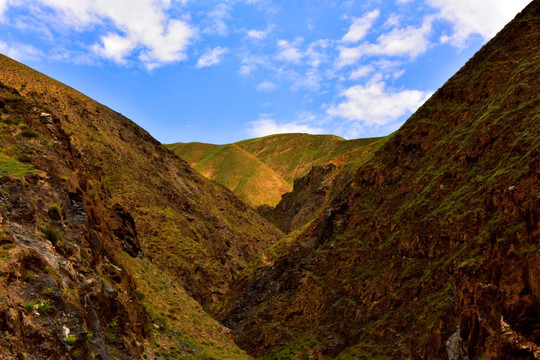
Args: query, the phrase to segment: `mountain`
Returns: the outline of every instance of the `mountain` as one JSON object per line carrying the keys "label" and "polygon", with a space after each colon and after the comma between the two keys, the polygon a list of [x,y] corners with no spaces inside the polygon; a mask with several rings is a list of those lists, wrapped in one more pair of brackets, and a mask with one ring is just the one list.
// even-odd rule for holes
{"label": "mountain", "polygon": [[[534,1],[486,45],[397,131],[386,139],[331,198],[317,218],[291,233],[262,253],[245,269],[214,311],[222,322],[234,330],[239,345],[253,355],[269,359],[408,359],[540,359],[540,180],[539,154],[540,145],[540,1]],[[321,177],[312,176],[314,188]]]}
{"label": "mountain", "polygon": [[239,200],[227,189],[204,178],[128,119],[78,92],[0,54],[0,104],[1,120],[0,183],[1,267],[0,288],[0,326],[6,335],[0,341],[0,355],[52,359],[98,356],[104,359],[113,355],[125,359],[155,356],[180,357],[184,355],[203,358],[225,356],[232,358],[248,357],[234,344],[231,333],[212,319],[204,311],[220,300],[232,281],[256,254],[280,238],[282,233]]}
{"label": "mountain", "polygon": [[281,195],[292,190],[291,186],[278,174],[267,165],[248,152],[235,144],[217,145],[195,143],[170,145],[169,148],[185,160],[204,176],[221,184],[232,191],[241,199],[250,205],[257,206],[265,204],[275,204],[280,201]]}
{"label": "mountain", "polygon": [[300,134],[281,134],[246,140],[231,144],[223,145],[216,145],[200,143],[177,143],[166,146],[174,152],[207,178],[214,180],[228,188],[246,203],[256,207],[264,205],[275,206],[280,202],[282,195],[291,191],[294,180],[308,174],[313,166],[326,165],[332,163],[339,166],[356,161],[361,153],[370,147],[378,138],[366,139],[348,140],[332,135],[312,135]]}

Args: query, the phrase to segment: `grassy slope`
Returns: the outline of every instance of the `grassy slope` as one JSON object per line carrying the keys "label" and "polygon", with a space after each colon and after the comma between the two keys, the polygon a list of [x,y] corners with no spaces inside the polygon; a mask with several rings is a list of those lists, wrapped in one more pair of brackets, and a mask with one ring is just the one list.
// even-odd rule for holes
{"label": "grassy slope", "polygon": [[334,159],[341,159],[340,163],[346,161],[346,155],[361,147],[369,144],[376,139],[364,139],[348,140],[332,135],[287,134],[279,134],[256,139],[244,140],[236,144],[252,154],[279,174],[287,181],[292,184],[295,179],[308,173],[313,166],[320,165],[334,161]]}
{"label": "grassy slope", "polygon": [[[471,358],[516,358],[528,340],[538,349],[538,289],[537,278],[540,265],[538,220],[540,192],[538,185],[540,141],[540,107],[538,75],[540,71],[539,4],[536,0],[522,15],[486,46],[393,135],[386,142],[370,161],[361,166],[353,180],[327,207],[324,212],[295,239],[288,237],[272,248],[276,254],[256,259],[218,309],[240,316],[242,320],[227,315],[222,318],[239,333],[239,342],[256,354],[267,353],[267,359],[302,358],[324,354],[342,359],[395,358],[446,358],[446,342],[461,322],[461,345]],[[525,341],[517,342],[502,331],[500,325],[503,318]]]}
{"label": "grassy slope", "polygon": [[313,166],[333,163],[339,166],[353,162],[361,157],[362,150],[368,147],[375,139],[345,140],[339,137],[331,135],[285,134],[278,134],[265,137],[241,141],[233,144],[221,145],[215,145],[200,143],[182,143],[167,145],[172,150],[206,177],[216,181],[231,190],[244,201],[254,206],[265,205],[275,206],[284,193],[291,191],[294,180],[307,174]]}
{"label": "grassy slope", "polygon": [[[204,305],[209,306],[216,301],[227,288],[231,280],[259,250],[266,247],[281,236],[280,232],[247,207],[226,189],[205,179],[128,119],[72,89],[0,54],[0,81],[12,86],[30,101],[38,102],[49,108],[60,121],[65,131],[70,135],[71,145],[81,153],[84,162],[89,166],[106,191],[110,204],[120,203],[133,215],[143,249],[151,261],[153,267],[173,279],[179,279],[178,286],[184,286],[188,293]],[[158,303],[147,302],[149,312],[161,313]],[[204,312],[192,315],[204,323],[207,316]],[[27,171],[22,164],[17,164],[19,171]],[[197,338],[201,341],[206,341],[211,344],[213,339]],[[229,338],[230,349],[237,349]],[[189,313],[191,307],[179,307]],[[191,330],[187,329],[195,333],[199,330],[194,325]],[[146,284],[138,282],[143,289]],[[9,160],[10,169],[14,161]]]}
{"label": "grassy slope", "polygon": [[250,205],[257,206],[265,204],[277,204],[283,193],[291,191],[293,187],[265,164],[235,144],[219,145],[213,145],[197,143],[190,144],[178,144],[169,148],[191,164],[206,178],[216,181],[232,191],[241,199]]}

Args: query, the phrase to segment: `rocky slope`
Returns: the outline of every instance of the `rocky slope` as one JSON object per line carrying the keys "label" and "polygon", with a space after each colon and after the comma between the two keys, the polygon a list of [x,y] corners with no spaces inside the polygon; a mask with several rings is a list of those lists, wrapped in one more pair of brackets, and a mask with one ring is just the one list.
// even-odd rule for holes
{"label": "rocky slope", "polygon": [[299,134],[281,134],[246,140],[231,144],[223,145],[216,145],[200,143],[179,143],[166,146],[206,177],[223,185],[235,193],[240,199],[253,206],[274,206],[279,203],[283,194],[291,191],[295,179],[307,175],[313,166],[321,166],[332,164],[340,167],[346,164],[357,162],[378,138],[366,139],[348,140],[332,135]]}
{"label": "rocky slope", "polygon": [[371,159],[374,153],[388,138],[378,139],[359,139],[354,142],[363,142],[363,145],[341,157],[336,158],[323,165],[315,166],[305,175],[294,180],[293,191],[283,194],[280,201],[275,207],[267,206],[260,206],[256,209],[261,215],[285,233],[289,233],[302,227],[316,218],[332,198],[342,190],[360,166]]}
{"label": "rocky slope", "polygon": [[246,358],[245,354],[234,345],[231,333],[209,317],[192,297],[207,308],[219,300],[233,279],[257,253],[282,236],[281,232],[240,201],[228,190],[205,179],[129,120],[72,89],[0,54],[1,114],[0,188],[2,237],[0,291],[0,327],[3,332],[1,348],[6,356],[59,359],[68,356],[83,358],[94,356],[105,359],[114,356],[128,359],[155,356],[205,358],[211,357]]}
{"label": "rocky slope", "polygon": [[364,163],[352,178],[313,222],[287,237],[262,254],[244,272],[215,311],[224,323],[234,329],[239,344],[253,355],[270,359],[293,358],[375,359],[379,358],[448,359],[540,359],[540,229],[540,169],[538,161],[540,146],[540,1],[534,1],[478,53]]}
{"label": "rocky slope", "polygon": [[102,200],[106,195],[98,181],[92,176],[92,170],[81,161],[79,152],[75,150],[59,123],[46,109],[38,104],[26,101],[14,90],[0,84],[1,143],[0,214],[0,331],[0,356],[7,359],[24,358],[38,359],[85,358],[95,356],[105,359],[111,354],[123,359],[141,358],[143,350],[142,341],[147,335],[147,317],[143,307],[132,299],[136,298],[135,285],[132,278],[118,261],[118,254],[122,249],[134,257],[141,252],[136,230],[131,217],[121,205],[109,204]]}

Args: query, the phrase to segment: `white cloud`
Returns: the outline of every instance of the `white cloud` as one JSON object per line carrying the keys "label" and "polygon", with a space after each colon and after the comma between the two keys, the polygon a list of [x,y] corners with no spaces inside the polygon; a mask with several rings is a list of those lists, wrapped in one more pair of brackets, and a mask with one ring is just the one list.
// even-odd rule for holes
{"label": "white cloud", "polygon": [[360,18],[356,18],[353,23],[350,27],[349,31],[343,36],[342,41],[345,42],[357,42],[363,39],[371,28],[374,22],[380,14],[379,10],[373,10]]}
{"label": "white cloud", "polygon": [[32,46],[15,42],[10,42],[9,44],[5,42],[0,40],[0,53],[5,55],[16,60],[20,61],[37,60],[44,55],[39,50]]}
{"label": "white cloud", "polygon": [[480,35],[485,41],[492,37],[521,10],[531,1],[529,0],[477,0],[473,1],[469,0],[426,0],[427,3],[433,7],[439,9],[439,17],[449,22],[453,25],[454,34],[441,37],[441,42],[449,42],[453,45],[459,47],[465,46],[465,42],[471,35],[476,34]]}
{"label": "white cloud", "polygon": [[336,106],[331,106],[327,111],[330,116],[343,118],[353,122],[358,122],[363,125],[372,126],[382,126],[398,120],[401,116],[414,111],[427,100],[431,93],[415,90],[405,90],[397,92],[386,89],[386,86],[384,82],[377,80],[365,85],[357,85],[349,88],[340,95],[347,99]]}
{"label": "white cloud", "polygon": [[275,83],[268,81],[263,81],[255,86],[256,89],[261,92],[271,92],[277,89],[277,85]]}
{"label": "white cloud", "polygon": [[101,38],[102,45],[95,44],[93,47],[94,51],[101,54],[104,57],[111,59],[117,63],[122,64],[126,62],[125,58],[135,47],[137,44],[136,42],[130,39],[121,36],[117,34],[109,34]]}
{"label": "white cloud", "polygon": [[252,38],[259,40],[265,39],[268,33],[266,31],[260,30],[256,30],[252,29],[247,32],[247,35]]}
{"label": "white cloud", "polygon": [[8,0],[0,0],[0,20],[4,19],[3,18],[3,14],[4,12],[7,8],[7,4]]}
{"label": "white cloud", "polygon": [[248,53],[244,53],[241,57],[241,65],[238,71],[240,74],[245,76],[249,75],[254,71],[260,67],[268,67],[269,63],[267,59],[263,56],[253,55]]}
{"label": "white cloud", "polygon": [[231,9],[230,5],[222,3],[217,6],[207,14],[210,20],[210,24],[204,30],[205,33],[213,34],[217,34],[220,36],[228,36],[228,27],[225,21],[231,18],[230,13]]}
{"label": "white cloud", "polygon": [[433,17],[426,17],[422,25],[419,27],[410,26],[403,28],[394,29],[378,37],[376,43],[364,43],[356,47],[349,48],[345,47],[338,47],[339,55],[337,66],[341,67],[354,64],[359,59],[363,56],[377,55],[390,56],[406,56],[414,58],[427,51],[429,40],[428,38],[431,32]]}
{"label": "white cloud", "polygon": [[350,80],[357,80],[362,78],[370,74],[374,69],[370,66],[360,66],[360,67],[353,71],[351,73],[349,77]]}
{"label": "white cloud", "polygon": [[315,68],[320,66],[320,64],[327,60],[328,56],[326,52],[330,45],[330,41],[326,40],[318,40],[310,43],[304,55],[306,59],[307,64]]}
{"label": "white cloud", "polygon": [[208,49],[199,59],[196,65],[195,64],[196,68],[202,68],[211,66],[219,64],[222,60],[222,56],[228,52],[228,48],[217,47],[213,49]]}
{"label": "white cloud", "polygon": [[323,133],[323,130],[319,128],[313,127],[309,125],[295,122],[278,123],[274,120],[269,118],[268,114],[262,114],[260,119],[256,121],[248,123],[247,130],[250,136],[256,137],[260,137],[274,134],[287,133],[300,133],[319,134]]}
{"label": "white cloud", "polygon": [[300,64],[301,61],[304,55],[301,50],[298,49],[298,45],[299,45],[303,42],[303,38],[298,38],[292,43],[285,40],[279,40],[278,43],[279,50],[276,58],[279,60],[296,64]]}
{"label": "white cloud", "polygon": [[[127,59],[135,53],[145,66],[150,68],[173,62],[184,60],[186,56],[185,51],[197,32],[185,19],[171,17],[168,12],[172,4],[171,0],[38,0],[35,5],[40,3],[43,7],[36,6],[28,7],[28,11],[35,11],[38,16],[45,8],[52,9],[55,20],[64,24],[67,28],[78,31],[107,29],[107,34],[101,35],[100,41],[91,47],[98,55],[119,63],[125,63]],[[26,6],[25,2],[12,2],[11,6]]]}

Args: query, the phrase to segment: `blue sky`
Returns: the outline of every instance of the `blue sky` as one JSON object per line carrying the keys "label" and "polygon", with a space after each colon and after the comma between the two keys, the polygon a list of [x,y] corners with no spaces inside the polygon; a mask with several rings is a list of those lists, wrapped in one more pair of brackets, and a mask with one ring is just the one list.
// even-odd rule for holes
{"label": "blue sky", "polygon": [[527,4],[530,0],[296,0],[292,1],[254,0],[0,0],[0,51],[71,86],[132,119],[163,143],[199,141],[221,144],[281,132],[327,133],[352,138],[387,135],[398,128],[419,106]]}

